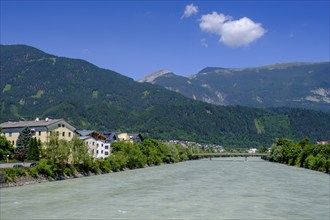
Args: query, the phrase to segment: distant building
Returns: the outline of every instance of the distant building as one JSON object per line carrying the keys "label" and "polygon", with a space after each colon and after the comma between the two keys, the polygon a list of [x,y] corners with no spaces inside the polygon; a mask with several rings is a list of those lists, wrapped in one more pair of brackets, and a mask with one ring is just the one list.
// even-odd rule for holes
{"label": "distant building", "polygon": [[316,143],[319,145],[326,145],[330,144],[330,140],[326,140],[328,141],[320,141]]}
{"label": "distant building", "polygon": [[143,141],[144,140],[141,134],[139,133],[128,133],[128,135],[131,141],[132,141],[136,143],[141,144]]}
{"label": "distant building", "polygon": [[57,134],[59,139],[63,139],[69,141],[73,138],[75,134],[76,128],[68,123],[63,119],[51,119],[47,118],[44,120],[37,119],[33,121],[23,121],[13,122],[9,121],[0,124],[1,129],[2,127],[1,135],[5,136],[7,140],[11,142],[13,146],[17,147],[17,140],[20,133],[26,126],[31,130],[33,137],[35,137],[43,143],[48,142],[52,133]]}
{"label": "distant building", "polygon": [[109,139],[107,136],[99,132],[92,130],[77,130],[77,134],[81,136],[78,138],[84,140],[87,144],[89,151],[93,158],[105,158],[110,156],[111,152],[111,144],[114,140]]}
{"label": "distant building", "polygon": [[94,130],[76,130],[77,134],[79,135],[79,139],[83,140],[86,142],[89,149],[90,154],[96,159],[97,158],[106,158],[110,156],[111,154],[111,144],[114,142],[120,141],[127,142],[131,142],[131,143],[135,142],[140,144],[143,140],[142,135],[138,133],[129,133],[107,132],[98,132]]}
{"label": "distant building", "polygon": [[128,134],[129,133],[116,133],[116,137],[118,141],[126,142],[130,142],[130,138]]}
{"label": "distant building", "polygon": [[115,135],[117,140],[119,141],[128,142],[134,143],[135,142],[141,144],[143,142],[143,138],[141,134],[137,133],[116,133]]}
{"label": "distant building", "polygon": [[256,148],[252,148],[248,150],[248,153],[256,153],[257,151],[257,149]]}

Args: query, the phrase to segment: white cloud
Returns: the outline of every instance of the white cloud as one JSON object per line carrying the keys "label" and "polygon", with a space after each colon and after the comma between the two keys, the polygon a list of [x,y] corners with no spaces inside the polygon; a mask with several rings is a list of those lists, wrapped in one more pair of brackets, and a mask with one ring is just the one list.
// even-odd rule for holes
{"label": "white cloud", "polygon": [[205,38],[204,38],[200,40],[202,46],[207,48],[208,46],[208,44]]}
{"label": "white cloud", "polygon": [[244,17],[238,20],[233,20],[233,18],[229,16],[225,16],[224,14],[218,14],[216,11],[211,14],[202,15],[200,22],[200,26],[201,30],[207,32],[215,34],[220,37],[220,42],[230,47],[235,47],[246,46],[255,41],[264,35],[266,31],[260,23],[256,23],[250,19],[246,17]]}
{"label": "white cloud", "polygon": [[187,18],[194,14],[197,14],[198,12],[198,6],[196,6],[192,4],[188,5],[186,5],[185,10],[181,18]]}

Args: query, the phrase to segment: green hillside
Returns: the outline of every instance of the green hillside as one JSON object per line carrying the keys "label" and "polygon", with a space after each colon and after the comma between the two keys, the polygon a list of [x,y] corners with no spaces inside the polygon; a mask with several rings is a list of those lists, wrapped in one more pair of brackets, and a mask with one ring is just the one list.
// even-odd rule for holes
{"label": "green hillside", "polygon": [[131,79],[112,71],[99,68],[83,60],[72,59],[50,55],[32,47],[21,45],[5,46],[1,44],[1,64],[0,68],[1,78],[0,88],[1,96],[0,116],[1,122],[9,120],[31,120],[37,117],[63,118],[67,120],[79,129],[93,129],[113,131],[136,131],[158,139],[178,139],[220,144],[225,147],[236,147],[269,146],[277,137],[286,137],[294,139],[300,139],[306,136],[314,141],[319,140],[330,139],[330,130],[329,126],[330,115],[326,113],[296,109],[272,109],[266,110],[236,106],[227,107],[217,106],[189,99],[179,94],[148,83],[138,83]]}
{"label": "green hillside", "polygon": [[245,106],[266,108],[271,107],[288,107],[305,108],[330,112],[330,67],[329,62],[320,62],[318,63],[293,63],[279,64],[253,68],[230,69],[213,67],[209,67],[202,70],[198,73],[189,77],[178,76],[172,73],[164,74],[156,77],[148,76],[141,81],[146,81],[166,88],[184,95],[184,96],[209,103],[220,105],[241,105]]}

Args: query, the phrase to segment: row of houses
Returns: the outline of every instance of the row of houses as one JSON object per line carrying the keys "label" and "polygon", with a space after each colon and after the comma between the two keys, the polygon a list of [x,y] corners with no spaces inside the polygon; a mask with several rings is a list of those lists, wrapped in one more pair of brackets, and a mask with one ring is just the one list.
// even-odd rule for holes
{"label": "row of houses", "polygon": [[11,142],[14,147],[17,147],[17,140],[20,133],[25,127],[29,127],[31,131],[33,137],[35,137],[43,143],[47,143],[49,141],[51,134],[56,134],[59,138],[64,140],[71,141],[73,137],[77,137],[82,140],[86,142],[91,155],[95,158],[105,158],[110,156],[111,152],[111,144],[116,141],[133,142],[141,143],[143,140],[141,134],[137,133],[109,132],[100,132],[93,130],[78,130],[63,119],[53,119],[47,118],[43,120],[37,119],[33,121],[22,121],[14,122],[10,121],[6,122],[0,124],[1,129],[1,135],[5,136],[7,140]]}

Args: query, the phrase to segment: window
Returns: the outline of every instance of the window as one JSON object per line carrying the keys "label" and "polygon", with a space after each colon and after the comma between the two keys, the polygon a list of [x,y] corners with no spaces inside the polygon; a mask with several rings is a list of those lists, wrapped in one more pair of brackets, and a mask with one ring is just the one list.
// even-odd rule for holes
{"label": "window", "polygon": [[41,136],[41,131],[40,132],[39,130],[38,135]]}
{"label": "window", "polygon": [[108,155],[108,151],[105,151],[105,155]]}
{"label": "window", "polygon": [[97,149],[96,153],[98,154],[99,152]]}
{"label": "window", "polygon": [[63,123],[62,126],[63,127],[65,127]]}
{"label": "window", "polygon": [[107,145],[106,144],[105,149],[109,149],[109,146]]}
{"label": "window", "polygon": [[56,131],[56,135],[59,136],[59,131]]}
{"label": "window", "polygon": [[68,132],[68,137],[71,137],[71,132]]}
{"label": "window", "polygon": [[13,139],[12,144],[13,145],[15,145],[15,141]]}
{"label": "window", "polygon": [[65,132],[64,133],[63,131],[62,136],[65,137]]}
{"label": "window", "polygon": [[61,127],[61,124],[58,124],[58,127]]}
{"label": "window", "polygon": [[101,154],[103,154],[103,150],[101,150]]}

